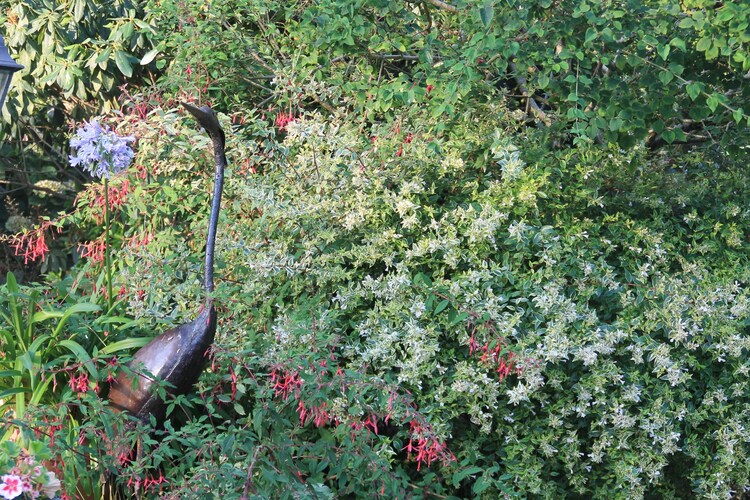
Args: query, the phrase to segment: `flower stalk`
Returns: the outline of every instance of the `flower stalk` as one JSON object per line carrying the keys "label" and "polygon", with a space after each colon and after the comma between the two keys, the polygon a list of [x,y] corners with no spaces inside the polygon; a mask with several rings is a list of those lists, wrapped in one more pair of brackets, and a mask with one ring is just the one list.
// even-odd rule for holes
{"label": "flower stalk", "polygon": [[104,253],[106,273],[107,300],[108,312],[112,310],[114,299],[112,285],[112,271],[110,249],[110,241],[109,237],[110,233],[110,214],[109,199],[108,178],[104,177],[104,184],[105,210],[105,240]]}
{"label": "flower stalk", "polygon": [[131,136],[119,136],[115,132],[94,120],[77,130],[76,135],[70,142],[71,147],[76,149],[76,154],[69,157],[70,166],[80,166],[93,176],[104,180],[104,197],[105,233],[104,260],[108,311],[112,310],[114,303],[114,298],[112,280],[112,271],[110,233],[111,220],[109,198],[109,179],[112,174],[116,174],[126,169],[135,155],[130,145],[136,139]]}

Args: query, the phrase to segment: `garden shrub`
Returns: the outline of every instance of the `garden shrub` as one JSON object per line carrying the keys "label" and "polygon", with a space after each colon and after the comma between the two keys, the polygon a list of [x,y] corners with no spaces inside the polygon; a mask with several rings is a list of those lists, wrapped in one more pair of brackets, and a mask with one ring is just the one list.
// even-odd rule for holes
{"label": "garden shrub", "polygon": [[[60,394],[61,405],[28,410],[37,425],[49,410],[71,425],[54,433],[68,450],[81,435],[90,464],[69,453],[65,458],[79,470],[107,471],[109,480],[130,491],[178,498],[216,495],[267,498],[365,496],[492,498],[511,496],[623,498],[741,496],[750,485],[746,355],[750,321],[746,150],[645,148],[641,120],[599,127],[600,108],[543,129],[532,127],[512,96],[498,87],[498,74],[476,70],[467,60],[501,69],[511,60],[547,58],[530,43],[496,59],[487,53],[513,32],[491,20],[536,14],[559,23],[571,45],[589,30],[576,23],[603,25],[580,7],[572,18],[559,15],[568,5],[537,2],[532,9],[503,12],[489,1],[462,18],[427,6],[411,9],[386,2],[362,2],[361,10],[348,12],[337,2],[283,6],[242,1],[234,9],[207,10],[192,3],[182,31],[165,50],[184,55],[169,62],[159,95],[139,95],[111,125],[138,139],[135,165],[112,180],[114,277],[118,300],[105,341],[88,343],[103,383],[127,358],[112,359],[107,349],[122,348],[193,317],[197,310],[213,168],[207,137],[175,112],[181,81],[232,113],[219,115],[226,130],[229,161],[217,243],[218,334],[209,365],[194,394],[171,400],[165,429],[122,430],[122,443],[140,442],[142,453],[111,456],[114,429],[127,428],[122,418],[105,411],[98,393],[81,385]],[[79,267],[86,299],[103,305],[101,185],[93,185],[80,195],[74,211],[51,221],[85,248]],[[627,151],[613,144],[567,146],[569,126],[587,122],[609,139],[634,143]],[[248,75],[273,81],[264,89],[237,80],[240,54],[257,49]],[[654,74],[631,57],[635,79],[655,90]],[[611,100],[638,106],[636,85]],[[385,51],[418,56],[386,64],[379,58]],[[653,103],[649,118],[674,107],[670,99]],[[175,3],[164,2],[168,23],[182,19]],[[201,58],[222,43],[227,57]],[[242,99],[273,99],[252,109]],[[693,60],[696,73],[716,58]],[[603,47],[619,44],[601,29]],[[635,40],[633,49],[643,57],[650,50]],[[585,126],[576,137],[600,137]],[[661,56],[668,26],[657,40]],[[647,19],[658,24],[652,3]],[[716,86],[737,76],[728,71]],[[408,34],[428,30],[424,39]]]}
{"label": "garden shrub", "polygon": [[[221,119],[227,128],[230,163],[218,238],[220,326],[212,361],[195,397],[180,397],[170,408],[181,428],[167,430],[121,479],[177,495],[198,495],[219,489],[226,495],[303,496],[353,494],[483,496],[511,495],[639,497],[646,495],[724,496],[748,486],[745,410],[748,308],[747,211],[736,202],[748,194],[741,167],[722,155],[684,154],[668,159],[637,148],[627,153],[616,149],[551,152],[537,146],[540,131],[519,132],[512,114],[499,104],[485,104],[480,123],[467,113],[445,133],[435,133],[418,109],[396,121],[368,125],[345,115],[324,118],[317,112],[299,114],[280,126],[254,113]],[[125,131],[140,138],[137,165],[147,165],[148,176],[132,175],[129,189],[144,195],[126,197],[119,215],[123,241],[145,229],[151,237],[118,253],[115,289],[121,289],[127,314],[158,332],[195,314],[212,169],[207,140],[171,113],[156,109],[147,120],[126,123]],[[96,276],[98,263],[83,266]]]}

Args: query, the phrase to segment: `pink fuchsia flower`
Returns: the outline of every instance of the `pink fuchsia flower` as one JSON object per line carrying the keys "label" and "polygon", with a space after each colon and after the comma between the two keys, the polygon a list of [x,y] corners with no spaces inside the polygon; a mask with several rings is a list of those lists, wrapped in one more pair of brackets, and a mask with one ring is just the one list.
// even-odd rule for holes
{"label": "pink fuchsia flower", "polygon": [[1,476],[0,481],[0,496],[8,500],[14,499],[20,496],[23,491],[23,482],[20,476],[10,474]]}

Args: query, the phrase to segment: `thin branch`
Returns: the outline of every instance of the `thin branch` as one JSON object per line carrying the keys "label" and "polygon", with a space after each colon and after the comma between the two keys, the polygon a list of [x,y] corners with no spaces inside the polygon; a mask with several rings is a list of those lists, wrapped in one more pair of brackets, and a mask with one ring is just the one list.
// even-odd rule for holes
{"label": "thin branch", "polygon": [[[63,194],[52,189],[32,184],[26,182],[14,188],[6,190],[2,189],[2,194],[6,195],[14,192],[27,190],[44,192],[52,196],[63,199],[71,198],[72,197],[64,192],[72,193],[75,191],[65,188]],[[0,180],[0,184],[12,185],[16,183],[10,181]]]}
{"label": "thin branch", "polygon": [[[255,451],[252,458],[249,466],[242,496],[242,500],[247,500],[248,496],[248,492],[250,487],[252,483],[252,476],[253,470],[255,466],[258,454],[260,450],[263,446],[258,445],[260,446],[256,446]],[[252,492],[256,494],[256,490],[253,484],[252,488]]]}
{"label": "thin branch", "polygon": [[418,60],[419,56],[415,55],[405,54],[379,54],[370,52],[368,55],[373,58],[379,60],[410,60],[408,61]]}
{"label": "thin branch", "polygon": [[446,10],[452,12],[458,12],[458,9],[456,7],[449,4],[440,0],[425,0],[429,3],[441,9]]}
{"label": "thin branch", "polygon": [[515,80],[519,89],[528,100],[528,106],[533,114],[547,126],[551,126],[551,120],[548,115],[544,112],[534,99],[526,86],[527,81],[526,78],[518,74],[517,67],[514,62],[510,61],[508,65],[515,75]]}

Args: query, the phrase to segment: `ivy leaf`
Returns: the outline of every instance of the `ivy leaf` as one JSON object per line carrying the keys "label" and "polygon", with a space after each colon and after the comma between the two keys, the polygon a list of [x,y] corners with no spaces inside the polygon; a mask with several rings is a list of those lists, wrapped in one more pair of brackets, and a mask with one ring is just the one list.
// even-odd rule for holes
{"label": "ivy leaf", "polygon": [[661,134],[662,138],[669,144],[673,143],[675,139],[675,132],[672,130],[666,130],[665,132]]}
{"label": "ivy leaf", "polygon": [[657,52],[661,58],[665,61],[666,61],[669,55],[670,51],[670,46],[668,45],[662,45],[657,48]]}
{"label": "ivy leaf", "polygon": [[591,27],[587,29],[585,36],[584,44],[589,44],[595,40],[598,36],[598,34],[596,30],[595,29]]}
{"label": "ivy leaf", "polygon": [[690,82],[686,87],[686,91],[689,96],[693,101],[697,99],[701,92],[702,88],[702,84],[697,82]]}
{"label": "ivy leaf", "polygon": [[667,85],[674,79],[674,75],[669,71],[664,71],[660,72],[659,77],[660,81],[666,86]]}
{"label": "ivy leaf", "polygon": [[741,122],[744,115],[744,111],[741,107],[735,110],[734,110],[732,114],[733,118],[738,125]]}
{"label": "ivy leaf", "polygon": [[675,37],[670,41],[670,45],[674,46],[674,47],[679,49],[684,52],[687,50],[685,41],[681,38]]}
{"label": "ivy leaf", "polygon": [[494,16],[494,9],[491,2],[487,1],[484,6],[480,8],[480,16],[482,24],[487,28],[490,24]]}
{"label": "ivy leaf", "polygon": [[537,80],[537,85],[539,89],[543,89],[547,88],[550,82],[550,80],[549,75],[545,74],[541,74]]}
{"label": "ivy leaf", "polygon": [[711,111],[712,112],[714,112],[718,106],[718,105],[720,101],[718,95],[715,93],[708,97],[708,98],[706,102],[707,105]]}
{"label": "ivy leaf", "polygon": [[696,49],[699,51],[705,52],[706,51],[711,47],[712,39],[704,36],[698,41],[696,45]]}

